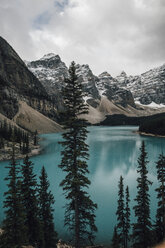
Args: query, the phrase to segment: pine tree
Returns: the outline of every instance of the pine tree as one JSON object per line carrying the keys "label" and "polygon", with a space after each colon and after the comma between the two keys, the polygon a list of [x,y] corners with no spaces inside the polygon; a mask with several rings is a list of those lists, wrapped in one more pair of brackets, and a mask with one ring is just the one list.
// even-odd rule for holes
{"label": "pine tree", "polygon": [[29,135],[27,133],[26,137],[26,141],[25,152],[27,155],[29,152]]}
{"label": "pine tree", "polygon": [[25,213],[22,200],[21,191],[21,186],[19,172],[19,166],[15,159],[15,155],[14,146],[13,144],[13,149],[11,162],[10,164],[7,168],[9,169],[9,173],[5,180],[9,181],[8,185],[8,191],[4,193],[5,198],[4,202],[5,214],[5,218],[3,224],[3,228],[4,232],[1,238],[2,243],[0,247],[3,248],[21,248],[23,244],[24,245],[28,244],[27,231],[27,230],[24,219],[25,219]]}
{"label": "pine tree", "polygon": [[162,154],[160,154],[159,158],[156,164],[157,172],[157,178],[159,183],[159,187],[156,189],[158,202],[158,205],[156,217],[156,231],[157,243],[158,243],[162,242],[165,238],[165,156]]}
{"label": "pine tree", "polygon": [[121,247],[125,247],[125,216],[124,199],[124,191],[123,178],[124,177],[120,176],[119,184],[118,185],[119,189],[118,194],[119,197],[118,202],[117,213],[116,211],[117,219],[117,229],[119,237],[119,245],[120,243]]}
{"label": "pine tree", "polygon": [[38,145],[38,137],[37,136],[38,134],[37,129],[34,134],[34,146]]}
{"label": "pine tree", "polygon": [[119,236],[117,232],[117,228],[115,225],[112,239],[112,248],[120,248],[119,240]]}
{"label": "pine tree", "polygon": [[148,163],[147,158],[147,154],[144,141],[143,140],[140,150],[140,155],[138,159],[138,167],[137,172],[139,173],[139,177],[137,179],[137,184],[138,182],[137,189],[137,195],[135,199],[137,205],[134,206],[135,216],[137,219],[136,223],[134,223],[133,228],[133,238],[134,242],[133,246],[136,248],[144,248],[149,247],[151,240],[150,232],[151,230],[150,209],[150,202],[149,187],[152,183],[148,180],[147,173],[148,175],[147,165]]}
{"label": "pine tree", "polygon": [[28,156],[26,156],[23,163],[21,171],[22,171],[22,183],[21,188],[22,190],[23,202],[25,209],[26,217],[25,222],[28,229],[28,236],[30,244],[35,246],[36,245],[40,247],[44,247],[42,226],[39,217],[39,203],[37,197],[37,185],[36,176],[33,172],[33,163],[30,161]]}
{"label": "pine tree", "polygon": [[125,248],[129,247],[128,246],[128,241],[130,240],[129,236],[130,228],[130,214],[129,201],[130,203],[129,189],[127,185],[125,195],[126,195],[126,199],[125,212],[125,232],[124,230],[125,238]]}
{"label": "pine tree", "polygon": [[4,142],[3,137],[0,136],[0,149],[4,148]]}
{"label": "pine tree", "polygon": [[65,224],[73,234],[74,239],[73,242],[75,248],[79,248],[80,246],[85,244],[85,241],[89,241],[92,245],[95,235],[94,234],[97,230],[95,223],[95,216],[94,212],[97,207],[97,205],[93,203],[85,189],[89,187],[90,182],[86,175],[89,173],[87,164],[87,160],[89,156],[88,151],[88,146],[85,142],[87,137],[87,122],[80,115],[88,113],[87,106],[84,104],[83,97],[82,85],[77,79],[75,64],[73,61],[69,69],[69,78],[65,80],[65,87],[62,92],[64,98],[66,113],[65,111],[65,116],[64,127],[65,131],[62,136],[64,141],[60,142],[64,148],[61,154],[62,156],[61,164],[59,166],[66,174],[65,178],[60,184],[65,192],[65,196],[68,202],[65,209]]}
{"label": "pine tree", "polygon": [[57,241],[57,234],[54,228],[53,215],[53,210],[52,206],[54,203],[54,198],[51,192],[50,190],[49,192],[49,187],[50,185],[47,176],[47,174],[44,167],[42,167],[41,176],[40,175],[39,193],[39,197],[40,215],[40,219],[43,227],[43,231],[45,247],[54,248],[56,248]]}

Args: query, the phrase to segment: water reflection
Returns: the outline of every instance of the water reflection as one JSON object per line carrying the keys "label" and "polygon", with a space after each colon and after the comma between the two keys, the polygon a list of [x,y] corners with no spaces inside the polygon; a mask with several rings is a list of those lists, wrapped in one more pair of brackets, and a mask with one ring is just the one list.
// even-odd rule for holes
{"label": "water reflection", "polygon": [[[152,216],[154,219],[156,204],[155,190],[156,184],[155,162],[157,159],[159,154],[165,147],[165,139],[159,138],[145,137],[147,136],[142,137],[135,133],[137,127],[89,127],[88,143],[90,148],[90,158],[88,163],[90,172],[89,176],[91,181],[91,185],[89,189],[89,192],[93,200],[98,204],[97,217],[96,221],[99,230],[97,237],[97,241],[103,243],[109,243],[111,239],[114,226],[116,222],[116,218],[115,214],[117,205],[117,193],[118,189],[117,186],[120,175],[124,176],[124,184],[130,186],[130,193],[132,201],[131,204],[131,209],[133,206],[133,200],[136,194],[136,181],[137,175],[136,171],[137,163],[137,159],[139,155],[139,149],[141,145],[141,141],[145,140],[150,162],[148,166],[150,180],[154,182],[151,188],[151,198]],[[64,175],[58,167],[60,163],[60,152],[62,148],[58,143],[61,138],[60,134],[48,134],[42,135],[42,139],[41,143],[44,148],[44,153],[32,158],[35,165],[34,170],[38,176],[42,167],[44,164],[47,170],[51,186],[51,189],[55,197],[55,223],[60,237],[68,236],[66,229],[63,228],[64,210],[65,201],[63,193],[59,185],[64,176]],[[4,183],[3,179],[8,171],[4,167],[9,163],[7,162],[0,162],[0,169],[1,176],[0,187],[0,218],[2,221],[3,212],[2,205],[3,193],[6,189],[5,181]],[[134,219],[133,210],[132,212],[132,220]]]}

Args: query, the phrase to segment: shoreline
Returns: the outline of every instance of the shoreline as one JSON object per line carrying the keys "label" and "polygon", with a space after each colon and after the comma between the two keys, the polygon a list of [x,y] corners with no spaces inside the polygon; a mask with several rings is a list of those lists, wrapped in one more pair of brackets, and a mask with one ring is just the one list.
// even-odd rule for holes
{"label": "shoreline", "polygon": [[[43,149],[42,150],[41,146],[37,145],[39,146],[37,146],[33,149],[27,154],[21,154],[22,153],[18,154],[15,154],[15,159],[17,160],[24,159],[26,155],[30,156],[28,157],[33,157],[38,155],[41,154],[41,153]],[[0,162],[10,161],[11,159],[11,155],[6,153],[7,154],[1,154],[0,152]]]}
{"label": "shoreline", "polygon": [[[42,146],[40,142],[44,139],[46,138],[44,138],[39,136],[38,139],[38,145],[34,146],[32,140],[31,143],[30,142],[31,146],[30,145],[31,150],[30,152],[26,154],[22,154],[19,149],[18,147],[18,143],[17,146],[16,144],[17,150],[15,153],[15,159],[17,160],[24,159],[27,154],[30,157],[38,156],[39,155],[43,152],[44,148]],[[3,150],[0,149],[0,162],[6,161],[10,161],[11,159],[11,144],[10,147],[8,147]]]}
{"label": "shoreline", "polygon": [[[40,143],[40,141],[44,138],[40,137],[39,136],[38,142],[39,143],[35,146],[31,140],[30,144],[29,142],[30,152],[26,154],[22,154],[22,153],[19,148],[19,146],[16,142],[15,149],[16,147],[15,152],[15,159],[17,160],[24,159],[27,154],[29,157],[33,157],[38,155],[42,153],[43,149],[43,148]],[[0,162],[6,161],[10,161],[11,160],[11,156],[12,152],[11,148],[12,146],[10,141],[10,145],[6,147],[2,150],[1,148],[0,151]]]}
{"label": "shoreline", "polygon": [[145,136],[154,137],[165,138],[165,135],[160,135],[149,133],[137,131],[134,132],[140,135]]}

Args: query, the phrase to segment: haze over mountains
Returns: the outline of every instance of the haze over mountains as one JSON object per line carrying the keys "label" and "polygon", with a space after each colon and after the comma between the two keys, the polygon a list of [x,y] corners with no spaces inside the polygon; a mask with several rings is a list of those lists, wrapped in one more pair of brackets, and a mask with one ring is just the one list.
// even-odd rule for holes
{"label": "haze over mountains", "polygon": [[[51,132],[61,130],[59,125],[60,119],[59,113],[65,111],[65,107],[62,99],[61,89],[64,84],[64,80],[68,75],[68,69],[64,62],[61,61],[60,56],[51,53],[44,56],[38,60],[24,63],[18,55],[8,43],[2,38],[0,38],[0,113],[15,122],[19,125],[27,129],[34,130],[38,127],[40,132]],[[125,72],[114,78],[107,72],[102,72],[99,76],[95,76],[88,65],[81,65],[77,64],[76,68],[78,80],[82,82],[85,96],[84,100],[89,106],[89,114],[85,116],[90,123],[98,123],[106,118],[106,115],[119,114],[130,116],[142,116],[151,115],[157,113],[165,112],[165,65],[138,76],[127,76]],[[42,122],[47,126],[47,130],[44,129]],[[141,104],[152,104],[147,106]],[[136,104],[138,100],[140,104]]]}

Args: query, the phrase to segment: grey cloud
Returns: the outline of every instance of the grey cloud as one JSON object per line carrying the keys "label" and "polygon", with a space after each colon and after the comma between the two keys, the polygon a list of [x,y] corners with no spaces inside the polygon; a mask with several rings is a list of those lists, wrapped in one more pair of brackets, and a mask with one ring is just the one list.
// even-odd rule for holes
{"label": "grey cloud", "polygon": [[88,63],[97,75],[99,73],[107,69],[112,75],[117,74],[122,70],[126,71],[130,74],[137,74],[155,66],[160,65],[165,62],[165,34],[164,30],[165,22],[165,4],[164,0],[96,0],[46,0],[31,0],[25,1],[23,0],[15,1],[1,0],[0,7],[0,19],[1,25],[0,27],[1,35],[5,37],[24,59],[35,59],[41,57],[44,53],[51,52],[58,53],[67,64],[74,60],[79,63]]}

